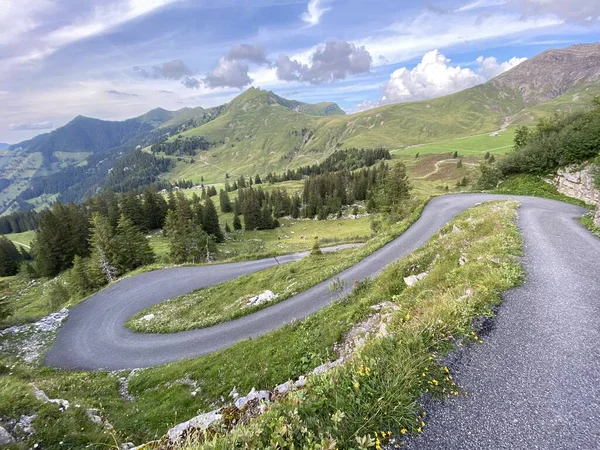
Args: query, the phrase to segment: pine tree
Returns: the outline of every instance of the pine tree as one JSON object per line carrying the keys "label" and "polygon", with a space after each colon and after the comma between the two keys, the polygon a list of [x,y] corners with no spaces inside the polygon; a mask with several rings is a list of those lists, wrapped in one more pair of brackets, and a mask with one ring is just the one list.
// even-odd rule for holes
{"label": "pine tree", "polygon": [[186,236],[186,222],[179,220],[175,211],[169,211],[165,220],[165,224],[164,231],[169,243],[170,258],[173,263],[178,264],[185,262],[187,259]]}
{"label": "pine tree", "polygon": [[261,228],[260,227],[261,221],[261,215],[260,202],[257,195],[255,193],[254,189],[248,189],[245,194],[244,200],[242,206],[243,215],[244,219],[244,226],[245,230],[249,231]]}
{"label": "pine tree", "polygon": [[237,231],[242,229],[242,225],[240,220],[239,215],[235,214],[233,218],[233,229]]}
{"label": "pine tree", "polygon": [[213,236],[216,242],[222,242],[223,238],[223,234],[220,227],[218,216],[216,209],[212,201],[209,197],[204,205],[203,212],[202,227],[205,232],[209,235]]}
{"label": "pine tree", "polygon": [[132,221],[123,215],[120,219],[114,236],[111,243],[115,256],[114,264],[119,274],[123,274],[144,265],[149,264],[153,261],[155,256],[146,238],[134,225]]}
{"label": "pine tree", "polygon": [[227,233],[231,233],[231,229],[228,222],[226,222],[225,227],[225,232]]}
{"label": "pine tree", "polygon": [[69,280],[68,285],[72,297],[79,298],[85,297],[88,293],[92,291],[94,287],[88,276],[88,265],[87,261],[79,256],[75,256],[73,266],[69,275]]}
{"label": "pine tree", "polygon": [[17,274],[19,269],[18,263],[20,260],[20,253],[16,248],[13,242],[4,237],[0,237],[0,276],[4,277],[8,276],[12,276]]}
{"label": "pine tree", "polygon": [[89,274],[90,283],[96,286],[101,286],[107,282],[112,282],[116,280],[117,274],[117,270],[115,266],[115,252],[113,246],[114,231],[107,218],[95,213],[92,217],[92,234],[90,240],[92,250],[91,261],[89,267],[90,276]]}
{"label": "pine tree", "polygon": [[73,204],[65,205],[61,203],[56,203],[51,210],[45,213],[41,218],[39,228],[32,246],[35,257],[35,264],[36,270],[41,276],[48,277],[54,276],[72,266],[75,254],[84,257],[89,254],[88,238],[89,234],[89,222],[81,209]]}
{"label": "pine tree", "polygon": [[392,168],[385,177],[385,182],[383,188],[384,192],[382,201],[384,205],[389,208],[393,208],[400,203],[410,197],[410,191],[411,189],[406,171],[406,166],[401,162],[397,162]]}
{"label": "pine tree", "polygon": [[259,175],[258,174],[255,176],[254,183],[255,185],[262,184],[262,181]]}
{"label": "pine tree", "polygon": [[157,194],[156,191],[150,189],[146,189],[143,194],[143,207],[144,223],[141,229],[148,231],[162,228],[164,225],[164,220],[167,208],[167,204],[163,197]]}
{"label": "pine tree", "polygon": [[232,205],[228,194],[226,190],[220,190],[219,196],[220,200],[220,206],[221,210],[223,213],[227,213],[232,212]]}

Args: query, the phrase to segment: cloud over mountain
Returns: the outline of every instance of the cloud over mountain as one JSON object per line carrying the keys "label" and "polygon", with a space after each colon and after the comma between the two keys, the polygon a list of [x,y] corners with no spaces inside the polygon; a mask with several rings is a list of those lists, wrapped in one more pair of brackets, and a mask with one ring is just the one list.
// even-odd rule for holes
{"label": "cloud over mountain", "polygon": [[383,87],[382,103],[391,103],[395,102],[419,100],[450,94],[480,84],[497,75],[512,68],[526,59],[513,57],[508,61],[499,63],[495,57],[485,58],[481,55],[476,61],[478,66],[474,71],[469,67],[451,66],[451,60],[437,50],[432,50],[424,55],[419,63],[411,71],[405,67],[395,70]]}
{"label": "cloud over mountain", "polygon": [[318,84],[344,79],[350,75],[369,72],[372,62],[372,57],[365,47],[359,47],[346,41],[331,40],[320,46],[312,53],[310,64],[305,64],[291,58],[285,54],[281,54],[275,63],[278,79],[286,81],[300,81]]}

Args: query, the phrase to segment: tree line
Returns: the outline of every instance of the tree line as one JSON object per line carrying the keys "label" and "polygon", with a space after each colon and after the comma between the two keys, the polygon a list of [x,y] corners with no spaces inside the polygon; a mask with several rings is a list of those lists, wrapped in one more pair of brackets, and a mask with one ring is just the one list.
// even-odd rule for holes
{"label": "tree line", "polygon": [[174,141],[167,141],[166,137],[160,142],[155,143],[151,147],[151,151],[154,153],[163,153],[167,155],[183,156],[184,155],[194,156],[197,150],[208,150],[210,147],[210,143],[202,136],[195,136],[182,138],[180,135]]}

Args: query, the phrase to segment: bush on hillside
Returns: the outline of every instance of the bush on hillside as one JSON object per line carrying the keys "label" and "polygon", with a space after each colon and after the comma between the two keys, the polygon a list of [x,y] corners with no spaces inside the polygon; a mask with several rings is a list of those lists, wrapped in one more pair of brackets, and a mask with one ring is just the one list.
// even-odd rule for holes
{"label": "bush on hillside", "polygon": [[[600,98],[593,101],[593,110],[568,114],[556,114],[550,118],[542,119],[533,127],[519,127],[515,135],[514,151],[506,157],[492,165],[480,165],[481,176],[476,186],[480,189],[492,189],[506,176],[520,174],[546,175],[561,167],[586,161],[595,158],[600,161]],[[600,174],[596,179],[600,188]]]}
{"label": "bush on hillside", "polygon": [[593,110],[586,112],[579,112],[566,115],[556,115],[549,119],[540,120],[533,130],[529,130],[527,142],[519,147],[515,145],[515,151],[497,164],[503,175],[526,173],[543,175],[563,166],[584,161],[597,156],[600,152],[600,107]]}

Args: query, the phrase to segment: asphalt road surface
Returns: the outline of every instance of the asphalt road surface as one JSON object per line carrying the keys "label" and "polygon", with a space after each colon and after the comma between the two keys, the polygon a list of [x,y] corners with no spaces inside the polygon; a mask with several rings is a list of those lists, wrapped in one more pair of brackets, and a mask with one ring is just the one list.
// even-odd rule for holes
{"label": "asphalt road surface", "polygon": [[505,293],[503,302],[482,345],[473,346],[455,356],[456,360],[451,366],[455,381],[467,394],[444,403],[430,402],[428,406],[427,426],[419,437],[410,439],[407,446],[409,450],[426,449],[463,450],[540,449],[557,450],[576,449],[587,450],[600,449],[600,241],[573,220],[578,211],[564,207],[546,209],[546,203],[525,200],[519,214],[519,226],[522,230],[524,243],[524,258],[522,262],[527,277],[524,285]]}
{"label": "asphalt road surface", "polygon": [[[495,394],[474,419],[477,425],[485,418],[485,410],[496,410],[495,402],[506,401],[520,416],[509,415],[517,420],[507,432],[507,439],[522,435],[518,426],[531,415],[548,414],[555,418],[543,432],[551,436],[600,418],[598,407],[600,384],[599,348],[600,286],[600,242],[575,221],[586,211],[573,205],[540,198],[482,194],[456,194],[435,198],[425,208],[421,217],[404,234],[338,276],[347,282],[349,291],[354,281],[375,276],[389,264],[421,247],[445,224],[461,212],[481,202],[513,198],[520,202],[519,223],[525,241],[525,266],[528,276],[527,285],[506,295],[507,306],[502,309],[494,336],[501,335],[504,342],[488,360],[472,368],[474,385],[466,384],[472,402],[478,386]],[[168,334],[139,334],[126,329],[124,325],[129,317],[142,309],[199,288],[216,284],[275,265],[277,261],[270,259],[199,267],[174,268],[146,273],[121,280],[74,307],[46,356],[46,364],[59,368],[93,370],[100,369],[114,370],[153,366],[209,353],[277,329],[294,320],[303,318],[323,308],[335,299],[329,289],[329,280],[291,298],[247,316],[208,328]],[[427,448],[504,448],[500,446],[465,446],[462,439],[458,447],[449,447],[434,440],[432,447],[425,443],[431,429],[431,439],[435,439],[433,422],[422,441]],[[585,396],[587,409],[575,411],[582,413],[595,411],[595,416],[582,417],[569,415],[571,401],[583,401]],[[530,386],[521,397],[513,397],[498,390],[494,385],[515,391]],[[278,257],[279,264],[296,260],[306,254]],[[494,340],[490,339],[477,352],[489,352]],[[519,385],[497,384],[496,377]],[[464,424],[470,434],[476,432]]]}

